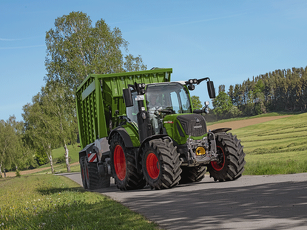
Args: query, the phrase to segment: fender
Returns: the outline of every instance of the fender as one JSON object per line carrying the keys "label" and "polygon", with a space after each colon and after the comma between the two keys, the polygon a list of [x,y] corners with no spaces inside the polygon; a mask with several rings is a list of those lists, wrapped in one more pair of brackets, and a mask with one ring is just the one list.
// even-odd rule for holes
{"label": "fender", "polygon": [[131,139],[125,128],[121,127],[116,127],[118,128],[113,129],[109,135],[108,142],[109,146],[110,144],[110,140],[112,136],[116,133],[120,133],[119,134],[122,138],[124,142],[125,146],[125,147],[129,148],[133,148],[134,147]]}
{"label": "fender", "polygon": [[[145,138],[147,139],[144,139],[139,148],[137,152],[136,151],[136,156],[137,162],[141,162],[141,159],[142,149],[145,144],[151,140],[156,139],[157,139],[168,136],[167,134],[157,134],[159,135],[155,135]],[[140,169],[140,164],[135,165],[137,166],[137,167],[138,172],[141,168]]]}
{"label": "fender", "polygon": [[232,128],[219,128],[217,129],[211,130],[212,133],[226,132],[230,130],[232,130]]}
{"label": "fender", "polygon": [[88,153],[92,152],[97,154],[99,152],[98,148],[93,144],[95,143],[92,143],[88,145],[83,149],[79,152],[79,160],[80,162],[80,158],[84,156],[86,157],[86,160],[88,160]]}

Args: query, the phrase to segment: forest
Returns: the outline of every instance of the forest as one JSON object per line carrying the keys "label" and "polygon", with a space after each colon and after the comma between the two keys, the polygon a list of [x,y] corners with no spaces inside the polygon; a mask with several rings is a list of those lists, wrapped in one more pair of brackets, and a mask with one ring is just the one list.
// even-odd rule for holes
{"label": "forest", "polygon": [[241,84],[231,85],[230,86],[227,93],[225,89],[225,85],[220,85],[218,89],[218,95],[213,101],[213,112],[220,118],[225,118],[256,115],[269,112],[302,112],[306,111],[307,97],[307,67],[295,68],[287,69],[280,70],[280,69],[248,79]]}

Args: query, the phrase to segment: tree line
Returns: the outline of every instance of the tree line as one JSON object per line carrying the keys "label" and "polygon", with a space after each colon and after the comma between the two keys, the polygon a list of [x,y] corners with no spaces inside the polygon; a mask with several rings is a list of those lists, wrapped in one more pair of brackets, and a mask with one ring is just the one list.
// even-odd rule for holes
{"label": "tree line", "polygon": [[227,93],[225,90],[225,85],[220,85],[218,89],[218,95],[213,101],[213,112],[220,118],[224,118],[256,115],[272,111],[279,112],[283,111],[286,112],[304,112],[307,108],[307,67],[303,68],[295,68],[287,69],[280,70],[280,69],[248,79],[241,84],[230,85]]}
{"label": "tree line", "polygon": [[94,25],[88,15],[82,12],[71,12],[70,14],[61,16],[55,20],[55,27],[46,32],[45,38],[47,53],[45,60],[45,65],[47,73],[44,78],[45,82],[45,86],[32,98],[32,102],[23,106],[22,121],[19,123],[13,115],[6,121],[0,120],[0,178],[5,170],[33,168],[43,164],[50,163],[52,173],[54,173],[53,163],[52,150],[62,146],[68,173],[70,171],[68,145],[73,144],[77,141],[78,130],[75,103],[75,93],[77,88],[89,74],[105,74],[129,71],[147,70],[147,68],[140,55],[134,56],[128,53],[128,42],[123,38],[119,28],[110,28],[103,19],[98,20]]}

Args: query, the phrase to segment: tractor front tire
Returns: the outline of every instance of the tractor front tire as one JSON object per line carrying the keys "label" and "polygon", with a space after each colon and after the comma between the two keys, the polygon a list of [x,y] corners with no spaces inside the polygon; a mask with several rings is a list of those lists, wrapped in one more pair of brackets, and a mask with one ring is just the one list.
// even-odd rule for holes
{"label": "tractor front tire", "polygon": [[215,181],[219,181],[221,182],[226,181],[230,181],[238,179],[242,174],[244,170],[245,160],[244,161],[245,154],[243,151],[243,147],[238,139],[230,133],[226,133],[216,133],[216,140],[217,152],[220,157],[219,161],[212,161],[208,166],[208,170],[210,174],[210,177],[213,177]]}
{"label": "tractor front tire", "polygon": [[117,133],[112,136],[110,143],[111,156],[110,159],[111,164],[111,168],[114,179],[117,186],[120,190],[127,190],[140,189],[142,188],[147,184],[143,177],[142,173],[138,173],[136,166],[135,156],[132,150],[126,148],[122,139],[120,135]]}
{"label": "tractor front tire", "polygon": [[147,182],[151,187],[153,189],[165,189],[173,187],[177,185],[181,179],[180,175],[182,171],[180,166],[181,164],[179,157],[180,154],[177,151],[176,147],[173,146],[173,142],[168,138],[163,138],[161,139],[155,139],[150,141],[145,144],[142,150],[142,166],[143,174]]}
{"label": "tractor front tire", "polygon": [[205,176],[205,175],[207,168],[206,166],[197,166],[195,167],[182,167],[182,170],[180,184],[183,184],[197,182],[201,181]]}

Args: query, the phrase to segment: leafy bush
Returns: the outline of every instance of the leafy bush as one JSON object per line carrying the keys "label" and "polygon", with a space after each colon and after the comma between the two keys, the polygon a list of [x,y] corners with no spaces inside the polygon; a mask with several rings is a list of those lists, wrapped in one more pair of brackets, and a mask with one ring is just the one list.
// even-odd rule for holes
{"label": "leafy bush", "polygon": [[[63,154],[63,156],[61,156],[56,159],[56,163],[58,164],[65,163],[66,162],[66,158]],[[69,155],[68,159],[70,163],[71,161],[71,157]]]}

